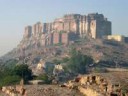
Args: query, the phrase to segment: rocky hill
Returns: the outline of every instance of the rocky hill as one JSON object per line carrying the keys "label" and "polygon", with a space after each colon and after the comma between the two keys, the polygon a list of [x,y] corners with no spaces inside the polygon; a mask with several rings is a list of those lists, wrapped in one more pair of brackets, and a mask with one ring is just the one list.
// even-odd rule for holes
{"label": "rocky hill", "polygon": [[[54,22],[50,23],[42,23],[44,24],[39,23],[35,24],[32,30],[32,27],[30,26],[25,27],[25,31],[22,39],[18,46],[8,53],[0,58],[1,60],[1,65],[4,64],[9,64],[13,62],[13,61],[17,61],[17,63],[25,63],[29,65],[37,64],[41,58],[42,59],[51,62],[56,59],[57,59],[61,60],[62,58],[69,57],[69,52],[71,49],[73,47],[80,51],[84,54],[90,56],[94,59],[95,63],[103,66],[110,67],[118,66],[119,67],[125,66],[125,68],[128,64],[128,58],[127,60],[128,54],[128,44],[123,43],[121,42],[111,41],[103,39],[100,38],[103,36],[110,35],[111,33],[111,22],[107,21],[107,19],[101,14],[96,13],[94,14],[89,14],[86,16],[78,14],[65,15],[64,17],[59,19],[55,19]],[[96,30],[98,27],[98,31]],[[97,35],[93,34],[96,33]],[[104,32],[106,33],[101,33]]]}
{"label": "rocky hill", "polygon": [[[103,40],[99,39],[93,39],[86,37],[88,38],[82,39],[80,39],[71,43],[68,45],[56,45],[43,47],[39,46],[35,47],[34,43],[33,45],[29,44],[32,42],[23,39],[20,44],[19,44],[17,48],[14,49],[2,57],[0,58],[4,61],[10,61],[10,63],[12,59],[18,60],[19,63],[21,63],[25,62],[30,65],[37,64],[41,58],[42,59],[43,59],[50,62],[53,60],[57,59],[61,59],[69,56],[69,52],[71,49],[73,47],[80,51],[84,54],[92,57],[95,61],[95,63],[99,63],[104,66],[108,67],[112,66],[116,66],[120,67],[127,66],[128,62],[128,58],[127,60],[128,54],[128,44],[123,43],[114,41]],[[28,47],[24,49],[22,49],[21,45],[27,45]],[[27,41],[25,42],[23,44],[23,41]]]}

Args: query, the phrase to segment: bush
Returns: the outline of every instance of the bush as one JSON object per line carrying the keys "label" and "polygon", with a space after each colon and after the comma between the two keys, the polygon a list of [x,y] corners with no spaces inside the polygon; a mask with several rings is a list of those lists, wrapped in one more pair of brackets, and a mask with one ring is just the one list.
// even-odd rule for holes
{"label": "bush", "polygon": [[32,72],[28,67],[28,65],[24,64],[19,65],[15,66],[13,70],[13,74],[18,76],[24,79],[26,83],[27,81],[32,79]]}
{"label": "bush", "polygon": [[52,75],[53,73],[54,67],[52,66],[47,66],[49,67],[45,67],[47,68],[45,69],[47,74]]}
{"label": "bush", "polygon": [[11,85],[19,83],[22,77],[25,81],[26,83],[27,81],[32,79],[32,71],[27,67],[29,66],[25,65],[21,64],[23,65],[19,65],[12,67],[14,68],[10,68],[4,67],[3,70],[0,70],[0,87],[8,85]]}
{"label": "bush", "polygon": [[0,79],[0,84],[1,88],[2,86],[6,86],[10,85],[17,84],[20,82],[21,78],[19,76],[13,75],[15,76],[7,76],[1,80]]}
{"label": "bush", "polygon": [[50,81],[49,78],[46,74],[44,74],[39,76],[35,79],[38,80],[43,80],[45,82],[43,83],[50,84],[51,83],[51,79]]}
{"label": "bush", "polygon": [[66,63],[70,60],[68,59],[70,58],[66,57],[62,59],[62,63]]}
{"label": "bush", "polygon": [[55,64],[60,64],[62,62],[60,60],[54,59],[53,62]]}
{"label": "bush", "polygon": [[68,68],[71,72],[75,73],[79,73],[82,74],[86,73],[86,66],[88,66],[88,65],[93,63],[93,59],[92,58],[82,54],[81,52],[76,50],[77,49],[72,49],[70,53],[71,57],[68,62]]}

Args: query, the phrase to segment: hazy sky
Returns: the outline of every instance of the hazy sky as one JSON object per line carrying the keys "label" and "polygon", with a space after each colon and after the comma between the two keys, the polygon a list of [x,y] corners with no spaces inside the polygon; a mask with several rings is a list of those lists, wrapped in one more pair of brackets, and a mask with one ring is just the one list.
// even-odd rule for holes
{"label": "hazy sky", "polygon": [[44,22],[48,22],[52,21],[56,18],[58,17],[62,17],[65,14],[71,13],[75,13],[86,14],[95,12],[102,13],[108,18],[108,20],[112,21],[112,30],[113,34],[120,34],[128,36],[128,0],[0,0],[0,55],[2,55],[4,54],[13,48],[15,48],[22,38],[23,33],[24,31],[24,27],[27,25],[32,25],[37,22],[39,21]]}

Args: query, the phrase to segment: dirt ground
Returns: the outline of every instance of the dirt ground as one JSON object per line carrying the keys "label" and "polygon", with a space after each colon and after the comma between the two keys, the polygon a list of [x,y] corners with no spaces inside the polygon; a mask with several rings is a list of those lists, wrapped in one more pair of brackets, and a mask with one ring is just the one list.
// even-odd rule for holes
{"label": "dirt ground", "polygon": [[75,90],[70,89],[66,88],[62,88],[56,85],[28,85],[24,87],[27,89],[27,96],[83,96],[81,93]]}

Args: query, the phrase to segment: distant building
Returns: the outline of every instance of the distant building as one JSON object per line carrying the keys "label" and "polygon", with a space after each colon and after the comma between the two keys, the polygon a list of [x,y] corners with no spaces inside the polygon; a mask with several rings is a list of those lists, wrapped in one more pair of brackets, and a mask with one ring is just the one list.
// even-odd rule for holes
{"label": "distant building", "polygon": [[47,41],[47,45],[53,45],[53,34],[55,33],[51,33],[47,35],[47,39],[48,37]]}
{"label": "distant building", "polygon": [[46,46],[47,44],[47,39],[45,38],[47,38],[45,34],[43,34],[41,35],[41,39],[40,43],[42,46]]}
{"label": "distant building", "polygon": [[60,33],[56,32],[54,33],[53,34],[53,44],[57,44],[61,43],[61,37]]}
{"label": "distant building", "polygon": [[68,44],[69,42],[69,34],[67,33],[61,33],[61,43],[64,44]]}
{"label": "distant building", "polygon": [[74,14],[69,14],[65,15],[61,18],[56,19],[52,22],[48,23],[42,23],[38,22],[32,26],[34,27],[32,29],[31,26],[29,26],[25,28],[25,32],[24,37],[26,37],[28,38],[32,36],[32,39],[36,45],[40,45],[44,46],[48,45],[59,44],[57,43],[67,44],[71,41],[74,41],[78,39],[79,38],[83,38],[87,36],[91,37],[95,39],[100,39],[105,36],[111,35],[112,34],[111,29],[111,22],[106,19],[103,14],[93,13],[91,14],[86,15]]}
{"label": "distant building", "polygon": [[53,30],[55,30],[59,32],[63,30],[64,30],[64,26],[63,19],[59,18],[61,19],[56,19],[53,23]]}
{"label": "distant building", "polygon": [[37,23],[33,25],[33,35],[35,35],[36,37],[37,34],[42,32],[43,30],[42,24],[39,22],[37,22]]}
{"label": "distant building", "polygon": [[125,43],[128,43],[128,37],[125,37]]}
{"label": "distant building", "polygon": [[69,34],[64,32],[60,33],[62,32],[55,32],[51,33],[46,35],[45,33],[45,37],[43,33],[43,35],[42,38],[43,36],[45,40],[42,39],[42,43],[44,46],[47,45],[62,44],[68,44],[69,42]]}
{"label": "distant building", "polygon": [[125,42],[125,37],[121,35],[108,35],[107,38],[109,40],[113,40],[121,42]]}
{"label": "distant building", "polygon": [[54,22],[40,24],[42,23],[38,22],[33,26],[33,34],[36,35],[36,33],[40,33],[40,32],[44,33],[48,33],[53,31],[57,32],[64,31],[68,33],[71,32],[73,32],[81,37],[84,37],[86,35],[90,36],[95,39],[98,38],[102,38],[102,36],[111,35],[111,22],[106,19],[108,18],[105,18],[103,14],[93,13],[87,15],[73,14],[69,14],[65,15],[61,18],[55,19]]}
{"label": "distant building", "polygon": [[22,37],[26,38],[30,38],[32,34],[32,27],[30,26],[26,26],[25,29],[24,36]]}

